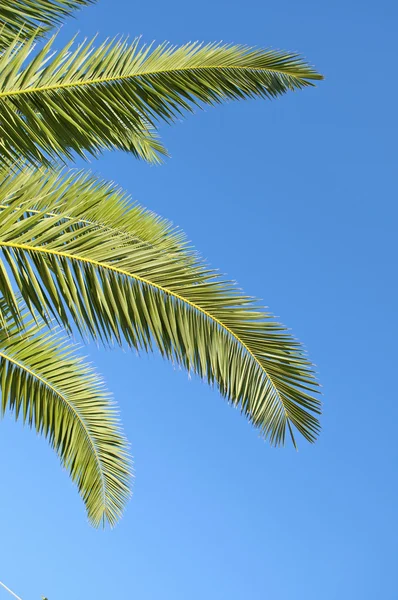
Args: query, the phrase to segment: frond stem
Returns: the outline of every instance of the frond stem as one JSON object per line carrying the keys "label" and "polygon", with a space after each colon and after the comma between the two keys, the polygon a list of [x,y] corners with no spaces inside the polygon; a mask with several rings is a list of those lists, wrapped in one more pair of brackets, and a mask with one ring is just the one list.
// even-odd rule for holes
{"label": "frond stem", "polygon": [[[202,65],[204,66],[185,67],[163,70],[143,71],[133,74],[110,77],[98,78],[89,80],[75,81],[63,84],[51,85],[39,87],[35,87],[18,90],[8,90],[4,92],[0,92],[0,98],[4,98],[19,95],[52,91],[59,90],[63,90],[74,87],[83,87],[89,85],[95,85],[120,81],[147,76],[170,73],[176,73],[189,71],[212,70],[243,70],[257,72],[267,71],[290,76],[297,79],[306,78],[305,74],[292,72],[286,73],[282,70],[274,68],[268,68],[249,67],[234,65],[229,66],[213,65]],[[312,76],[314,79],[321,78],[319,75],[313,74]]]}

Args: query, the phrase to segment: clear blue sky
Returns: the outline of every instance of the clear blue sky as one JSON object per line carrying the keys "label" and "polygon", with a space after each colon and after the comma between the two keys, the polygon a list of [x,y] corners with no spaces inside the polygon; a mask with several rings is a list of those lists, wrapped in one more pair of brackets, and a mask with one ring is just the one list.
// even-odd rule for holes
{"label": "clear blue sky", "polygon": [[[82,35],[142,34],[145,41],[224,40],[300,51],[328,77],[317,89],[294,94],[274,102],[250,101],[205,110],[162,132],[173,158],[162,167],[152,169],[128,156],[108,153],[91,168],[125,186],[135,199],[179,224],[211,264],[238,280],[248,293],[259,296],[305,344],[317,366],[324,391],[323,431],[316,446],[301,442],[299,450],[270,448],[215,392],[154,356],[138,358],[127,352],[90,352],[120,404],[135,460],[134,496],[120,525],[113,531],[95,531],[88,526],[82,502],[45,441],[8,418],[0,424],[1,529],[0,578],[26,600],[39,600],[42,593],[52,600],[258,600],[352,600],[396,600],[397,478],[396,307],[397,303],[396,260],[397,201],[396,194],[397,79],[395,73],[397,7],[395,2],[288,0],[284,2],[203,0],[200,4],[179,0],[140,2],[103,0],[83,11],[63,29],[62,38],[79,29]],[[9,597],[0,589],[0,600]]]}

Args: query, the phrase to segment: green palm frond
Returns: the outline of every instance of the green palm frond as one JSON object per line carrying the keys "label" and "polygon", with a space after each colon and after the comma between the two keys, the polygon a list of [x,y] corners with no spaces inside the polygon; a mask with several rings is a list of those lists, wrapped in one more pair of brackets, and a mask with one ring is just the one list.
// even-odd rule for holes
{"label": "green palm frond", "polygon": [[17,327],[11,318],[7,318],[6,306],[2,301],[1,309],[7,320],[7,326],[0,329],[0,366],[1,412],[12,411],[16,419],[20,419],[48,439],[75,483],[85,504],[90,522],[95,526],[108,522],[113,526],[119,518],[129,496],[129,486],[130,468],[126,442],[120,430],[117,414],[97,374],[76,354],[74,346],[66,339],[48,331],[34,321],[24,323],[24,329]]}
{"label": "green palm frond", "polygon": [[[314,395],[316,384],[312,368],[301,347],[272,317],[241,292],[230,282],[221,280],[188,251],[169,252],[157,246],[156,237],[144,241],[133,234],[134,216],[128,216],[129,231],[122,232],[117,217],[113,230],[111,212],[107,210],[107,201],[97,203],[95,210],[96,218],[86,218],[84,204],[95,205],[96,192],[89,202],[89,188],[82,203],[67,191],[74,186],[66,186],[61,196],[57,192],[58,174],[44,173],[43,179],[52,179],[53,183],[39,199],[30,193],[28,179],[21,188],[16,177],[7,182],[5,196],[0,186],[1,219],[0,224],[0,246],[4,257],[0,277],[0,293],[11,302],[12,285],[5,275],[5,259],[12,272],[17,286],[31,310],[37,309],[47,319],[52,312],[68,329],[71,318],[80,329],[107,342],[127,342],[130,346],[147,350],[156,345],[163,355],[218,386],[222,395],[235,405],[275,444],[283,443],[287,430],[294,440],[292,425],[310,441],[314,441],[319,427],[315,414],[319,412],[319,401]],[[13,181],[17,183],[17,193],[12,192]]]}
{"label": "green palm frond", "polygon": [[[213,104],[230,99],[240,99],[253,97],[274,98],[289,91],[311,86],[322,77],[298,55],[271,50],[254,49],[246,46],[190,43],[178,48],[164,43],[156,47],[140,45],[137,39],[131,44],[122,40],[107,41],[95,49],[92,41],[84,42],[75,48],[72,41],[56,55],[52,57],[53,37],[35,57],[26,63],[34,45],[34,39],[22,46],[17,38],[0,60],[0,126],[2,155],[12,161],[22,157],[39,165],[51,158],[72,157],[74,152],[84,156],[87,152],[95,155],[104,148],[116,148],[134,153],[153,162],[164,150],[151,130],[161,121],[171,122],[196,105]],[[147,140],[139,143],[143,136]]]}
{"label": "green palm frond", "polygon": [[73,11],[86,5],[92,4],[96,0],[0,0],[0,49],[9,46],[14,40],[16,35],[19,35],[21,39],[26,39],[36,36],[36,37],[44,35],[49,29],[59,24],[66,18],[71,15]]}

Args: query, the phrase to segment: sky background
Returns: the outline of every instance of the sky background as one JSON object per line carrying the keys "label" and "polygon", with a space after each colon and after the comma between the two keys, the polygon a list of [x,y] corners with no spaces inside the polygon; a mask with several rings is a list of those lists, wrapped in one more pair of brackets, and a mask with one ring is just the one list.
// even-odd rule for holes
{"label": "sky background", "polygon": [[[300,440],[298,454],[290,447],[274,450],[214,391],[155,356],[137,358],[132,352],[87,350],[118,400],[135,461],[134,494],[121,524],[113,531],[94,530],[87,524],[83,503],[46,442],[8,417],[0,425],[1,529],[0,578],[25,600],[39,600],[42,594],[53,600],[224,600],[287,600],[396,599],[397,510],[397,431],[396,354],[397,326],[396,239],[397,222],[396,193],[397,81],[395,74],[397,7],[396,2],[288,0],[284,2],[203,0],[200,4],[179,0],[140,2],[102,0],[63,27],[61,38],[69,38],[77,28],[84,35],[142,34],[144,41],[217,40],[301,51],[327,78],[318,88],[289,95],[274,102],[256,100],[208,108],[161,132],[172,157],[161,167],[150,167],[126,155],[107,153],[90,168],[124,186],[136,200],[180,225],[205,258],[214,266],[238,281],[248,294],[259,296],[305,345],[318,370],[324,393],[323,431],[316,446]],[[10,597],[0,588],[0,600]]]}

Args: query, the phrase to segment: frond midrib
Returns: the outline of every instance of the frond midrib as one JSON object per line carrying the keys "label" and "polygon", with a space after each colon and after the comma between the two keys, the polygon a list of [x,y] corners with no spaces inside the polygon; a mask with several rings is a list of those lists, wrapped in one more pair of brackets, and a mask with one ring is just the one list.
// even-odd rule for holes
{"label": "frond midrib", "polygon": [[82,427],[85,435],[94,453],[99,469],[100,476],[102,487],[103,506],[107,506],[106,492],[105,491],[107,486],[104,477],[102,467],[102,463],[95,444],[83,418],[75,408],[71,404],[66,396],[64,395],[44,378],[22,363],[18,361],[13,357],[6,354],[0,350],[0,356],[26,372],[39,381],[63,401],[69,410],[75,415]]}
{"label": "frond midrib", "polygon": [[0,246],[14,248],[31,252],[38,252],[50,255],[54,255],[74,261],[77,260],[96,267],[107,269],[124,276],[128,278],[132,278],[172,297],[188,305],[195,310],[201,313],[219,326],[235,339],[253,359],[270,382],[284,410],[286,419],[290,419],[289,418],[286,408],[278,390],[272,378],[256,356],[250,349],[245,342],[226,325],[216,317],[198,305],[167,288],[151,281],[136,274],[131,273],[107,263],[102,263],[86,257],[77,256],[72,254],[56,250],[38,246],[31,246],[27,244],[20,244],[13,242],[6,242],[0,241]]}
{"label": "frond midrib", "polygon": [[[199,65],[194,67],[182,67],[173,69],[141,71],[133,74],[83,80],[79,81],[51,85],[39,87],[27,88],[19,90],[8,90],[4,92],[0,92],[0,98],[4,98],[19,95],[37,93],[81,87],[109,83],[147,76],[190,71],[211,70],[242,70],[256,72],[270,72],[291,77],[297,79],[304,79],[311,78],[317,80],[322,79],[322,76],[316,73],[307,74],[298,72],[285,72],[284,70],[270,67],[264,68],[233,65],[229,66],[223,65]],[[307,85],[312,85],[309,81]]]}

